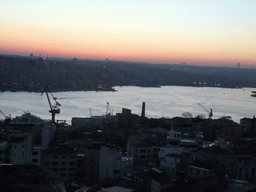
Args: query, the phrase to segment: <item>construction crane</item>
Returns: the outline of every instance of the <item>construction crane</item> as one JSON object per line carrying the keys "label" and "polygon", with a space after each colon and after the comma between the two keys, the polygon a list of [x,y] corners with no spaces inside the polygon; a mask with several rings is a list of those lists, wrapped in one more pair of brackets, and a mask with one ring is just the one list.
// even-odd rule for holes
{"label": "construction crane", "polygon": [[211,111],[208,110],[203,106],[199,103],[198,104],[209,114],[209,118],[210,120],[213,115],[212,109],[209,110]]}
{"label": "construction crane", "polygon": [[[50,93],[52,96],[54,101],[55,101],[55,105],[52,105],[49,97],[49,94],[46,88],[45,91],[48,101],[50,108],[49,112],[52,114],[52,123],[55,123],[55,114],[59,114],[60,112],[59,106],[61,106],[60,103],[57,102],[57,98],[53,96],[53,95],[54,94]],[[44,91],[42,94],[43,96]]]}
{"label": "construction crane", "polygon": [[0,110],[0,113],[4,116],[6,124],[7,122],[8,124],[11,120],[11,115],[9,115],[9,116],[4,113],[4,112]]}

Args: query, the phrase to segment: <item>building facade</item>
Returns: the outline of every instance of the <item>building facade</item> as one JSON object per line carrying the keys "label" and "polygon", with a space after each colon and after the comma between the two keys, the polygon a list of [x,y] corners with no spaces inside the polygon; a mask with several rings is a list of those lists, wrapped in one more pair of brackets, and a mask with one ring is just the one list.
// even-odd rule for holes
{"label": "building facade", "polygon": [[54,172],[59,176],[63,177],[64,178],[71,178],[75,176],[77,168],[77,156],[74,150],[69,148],[66,146],[54,146],[42,151],[41,160],[41,166],[42,166]]}

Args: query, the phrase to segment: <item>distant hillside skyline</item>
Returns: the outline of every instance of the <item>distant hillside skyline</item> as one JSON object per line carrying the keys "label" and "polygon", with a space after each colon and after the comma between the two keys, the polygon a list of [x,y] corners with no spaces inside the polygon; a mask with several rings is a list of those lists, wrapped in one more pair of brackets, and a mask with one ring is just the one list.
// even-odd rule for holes
{"label": "distant hillside skyline", "polygon": [[[70,57],[66,56],[61,57],[48,55],[36,54],[31,53],[29,54],[20,54],[2,53],[0,51],[0,56],[15,57],[24,57],[31,58],[31,55],[32,54],[34,59],[39,58],[47,59],[47,56],[49,60],[70,60],[76,59],[79,61],[84,61],[88,60],[95,61],[109,61],[129,63],[133,63],[150,64],[158,64],[163,65],[161,64],[172,65],[184,65],[189,66],[208,67],[223,67],[238,68],[250,68],[255,69],[256,67],[256,65],[244,65],[243,63],[238,62],[236,63],[219,65],[215,63],[211,64],[202,64],[204,63],[198,64],[194,64],[185,62],[177,63],[152,62],[148,61],[139,61],[121,60],[117,60],[109,58],[97,59],[90,58],[86,58]],[[238,63],[239,63],[239,67],[238,67]]]}

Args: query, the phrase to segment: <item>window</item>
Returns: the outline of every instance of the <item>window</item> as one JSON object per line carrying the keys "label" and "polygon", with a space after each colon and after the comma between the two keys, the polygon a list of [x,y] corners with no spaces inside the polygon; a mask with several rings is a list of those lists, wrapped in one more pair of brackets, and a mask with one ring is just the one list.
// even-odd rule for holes
{"label": "window", "polygon": [[50,165],[50,162],[45,162],[44,165]]}
{"label": "window", "polygon": [[35,151],[31,154],[35,155],[38,155],[38,151]]}
{"label": "window", "polygon": [[72,159],[73,159],[77,156],[73,155],[69,157],[71,158]]}
{"label": "window", "polygon": [[141,159],[145,159],[147,157],[145,155],[141,155],[140,158]]}
{"label": "window", "polygon": [[37,163],[38,161],[38,159],[32,159],[32,163]]}
{"label": "window", "polygon": [[150,152],[150,149],[148,149],[148,152]]}
{"label": "window", "polygon": [[52,162],[52,165],[58,165],[58,162]]}
{"label": "window", "polygon": [[24,153],[22,153],[22,158],[24,155]]}
{"label": "window", "polygon": [[69,171],[75,171],[75,168],[69,168]]}
{"label": "window", "polygon": [[145,153],[146,151],[146,149],[141,149],[140,151],[141,153]]}
{"label": "window", "polygon": [[66,159],[68,157],[66,156],[61,156],[61,159]]}
{"label": "window", "polygon": [[52,171],[58,171],[58,168],[53,168]]}
{"label": "window", "polygon": [[68,170],[64,167],[60,168],[60,171],[64,171]]}
{"label": "window", "polygon": [[69,162],[69,165],[75,165],[75,162]]}
{"label": "window", "polygon": [[58,159],[58,156],[53,156],[53,159]]}
{"label": "window", "polygon": [[106,170],[106,177],[110,176],[109,175],[109,170]]}
{"label": "window", "polygon": [[67,165],[67,162],[61,162],[61,165]]}

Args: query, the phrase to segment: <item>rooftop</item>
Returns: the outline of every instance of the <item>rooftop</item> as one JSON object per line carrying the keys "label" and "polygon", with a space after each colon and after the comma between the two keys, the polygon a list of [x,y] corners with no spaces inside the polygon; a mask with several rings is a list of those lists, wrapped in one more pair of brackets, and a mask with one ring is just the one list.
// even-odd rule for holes
{"label": "rooftop", "polygon": [[58,147],[54,146],[55,147],[51,147],[43,151],[42,150],[42,154],[76,154],[74,150],[65,146]]}
{"label": "rooftop", "polygon": [[144,141],[141,141],[141,142],[133,144],[132,147],[142,148],[146,148],[151,147],[153,146],[148,143]]}

